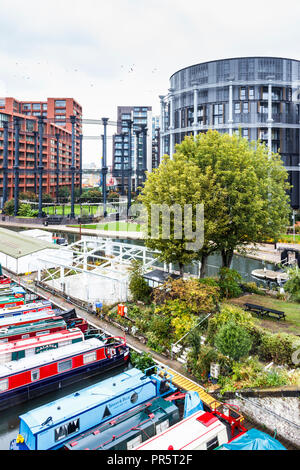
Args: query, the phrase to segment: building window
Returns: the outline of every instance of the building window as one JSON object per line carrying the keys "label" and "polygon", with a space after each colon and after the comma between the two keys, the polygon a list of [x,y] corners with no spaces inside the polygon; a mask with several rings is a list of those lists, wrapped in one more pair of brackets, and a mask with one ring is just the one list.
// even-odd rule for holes
{"label": "building window", "polygon": [[0,107],[3,107],[1,108],[5,107],[5,99],[1,99],[0,102]]}
{"label": "building window", "polygon": [[39,104],[34,103],[32,106],[32,109],[35,110],[40,110],[41,109],[41,105],[38,103]]}
{"label": "building window", "polygon": [[249,103],[247,102],[243,102],[243,113],[247,114],[249,111]]}
{"label": "building window", "polygon": [[241,100],[245,100],[246,98],[246,89],[247,88],[244,87],[240,88],[240,98]]}
{"label": "building window", "polygon": [[55,107],[66,107],[66,101],[64,100],[56,100],[55,103]]}
{"label": "building window", "polygon": [[243,129],[242,132],[242,136],[243,138],[247,138],[248,140],[249,135],[249,133],[248,129]]}
{"label": "building window", "polygon": [[249,98],[250,100],[254,99],[254,89],[255,88],[251,87],[249,89]]}
{"label": "building window", "polygon": [[70,370],[72,367],[72,360],[66,360],[68,361],[64,361],[58,364],[58,372],[63,372],[67,370]]}
{"label": "building window", "polygon": [[239,101],[237,104],[236,102],[234,106],[235,114],[239,114],[241,111],[241,107]]}
{"label": "building window", "polygon": [[223,117],[224,105],[222,104],[217,104],[213,106],[213,117],[214,125],[223,124],[224,122],[224,115]]}

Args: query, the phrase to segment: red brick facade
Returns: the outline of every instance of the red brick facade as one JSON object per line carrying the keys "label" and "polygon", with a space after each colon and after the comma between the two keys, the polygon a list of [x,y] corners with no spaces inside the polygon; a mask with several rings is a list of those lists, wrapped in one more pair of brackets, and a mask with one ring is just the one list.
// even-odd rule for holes
{"label": "red brick facade", "polygon": [[[72,124],[69,117],[75,115],[78,119],[75,126],[75,166],[78,171],[80,167],[80,141],[79,137],[82,132],[81,120],[82,116],[82,108],[73,98],[49,98],[43,102],[20,101],[9,97],[0,99],[0,170],[3,166],[4,134],[3,121],[8,121],[9,125],[8,166],[8,199],[13,198],[14,178],[12,169],[14,164],[14,136],[13,121],[15,116],[20,117],[19,169],[20,167],[19,186],[19,192],[34,191],[34,172],[27,171],[35,167],[35,134],[38,130],[38,121],[41,114],[44,118],[43,157],[43,192],[55,196],[56,186],[57,152],[57,142],[56,137],[59,133],[59,168],[61,172],[59,179],[59,186],[71,188],[71,174],[70,169],[72,161]],[[0,171],[0,196],[3,194],[3,172]],[[75,186],[79,186],[79,173],[75,175]],[[37,165],[39,160],[39,141],[37,137]]]}

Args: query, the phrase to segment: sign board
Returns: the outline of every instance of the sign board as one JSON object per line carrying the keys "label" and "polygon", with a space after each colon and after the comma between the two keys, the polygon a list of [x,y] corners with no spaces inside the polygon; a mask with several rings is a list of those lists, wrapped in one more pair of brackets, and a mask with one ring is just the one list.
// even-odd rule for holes
{"label": "sign board", "polygon": [[210,369],[210,374],[212,378],[218,379],[218,378],[220,374],[220,364],[212,363],[211,362]]}

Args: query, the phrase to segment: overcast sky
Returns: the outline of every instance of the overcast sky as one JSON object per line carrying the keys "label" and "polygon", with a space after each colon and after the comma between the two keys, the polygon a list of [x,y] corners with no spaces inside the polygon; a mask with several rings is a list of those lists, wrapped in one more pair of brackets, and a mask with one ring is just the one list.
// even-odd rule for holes
{"label": "overcast sky", "polygon": [[[21,100],[43,100],[49,97],[73,97],[82,105],[84,118],[96,118],[107,117],[115,121],[117,105],[143,105],[152,106],[154,115],[160,112],[159,95],[167,93],[170,77],[177,69],[205,61],[230,57],[266,55],[299,59],[300,34],[299,29],[300,5],[299,0],[254,0],[250,1],[236,0],[80,0],[0,0],[0,57],[1,63],[0,96],[11,96]],[[84,161],[94,161],[101,154],[94,142],[84,144]],[[85,135],[96,135],[102,132],[102,127],[84,126]],[[115,130],[110,128],[109,134]]]}

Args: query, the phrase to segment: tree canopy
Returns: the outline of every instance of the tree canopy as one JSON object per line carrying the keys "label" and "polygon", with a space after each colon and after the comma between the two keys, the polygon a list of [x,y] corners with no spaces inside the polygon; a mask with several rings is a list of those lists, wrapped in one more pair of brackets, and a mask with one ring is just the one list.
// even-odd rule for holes
{"label": "tree canopy", "polygon": [[[232,136],[211,130],[195,137],[187,136],[181,144],[177,145],[173,159],[165,155],[159,168],[148,175],[139,200],[145,206],[148,217],[147,233],[148,237],[145,242],[148,247],[160,251],[159,259],[168,263],[178,262],[183,274],[183,265],[201,259],[203,276],[207,257],[214,252],[220,252],[222,256],[222,266],[230,267],[234,251],[238,249],[241,253],[246,245],[264,242],[271,238],[276,239],[288,224],[290,209],[288,192],[289,188],[287,172],[279,155],[270,152],[265,145],[255,141],[251,142],[236,134]],[[157,225],[157,237],[149,236],[151,221],[151,204],[164,204],[169,207],[177,205],[183,209],[185,205],[191,205],[195,214],[197,204],[204,204],[204,236],[202,245],[195,252],[187,249],[187,238],[183,236],[180,240],[175,235],[174,217],[170,225],[171,233],[169,239],[162,236],[162,218]],[[197,227],[193,216],[192,223],[194,232]],[[182,224],[182,234],[184,229]]]}

